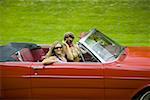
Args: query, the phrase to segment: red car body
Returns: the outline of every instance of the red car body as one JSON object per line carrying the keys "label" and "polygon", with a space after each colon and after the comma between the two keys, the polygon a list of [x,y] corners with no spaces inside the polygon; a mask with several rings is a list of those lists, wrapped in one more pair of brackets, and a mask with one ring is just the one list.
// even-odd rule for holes
{"label": "red car body", "polygon": [[[37,99],[44,100],[42,99],[53,100],[150,100],[148,99],[138,99],[142,94],[149,93],[150,89],[150,51],[150,47],[126,47],[123,53],[119,56],[117,60],[110,62],[106,63],[94,62],[76,62],[58,63],[54,63],[50,65],[44,65],[40,62],[32,62],[28,61],[20,62],[0,62],[0,99],[5,99],[10,100],[15,99],[22,100],[31,99],[35,100]],[[44,50],[45,48],[41,48]]]}

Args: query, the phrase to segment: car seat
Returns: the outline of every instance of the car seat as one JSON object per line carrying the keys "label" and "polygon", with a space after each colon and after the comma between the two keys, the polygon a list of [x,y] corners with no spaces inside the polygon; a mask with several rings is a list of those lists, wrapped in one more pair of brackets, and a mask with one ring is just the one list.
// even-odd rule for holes
{"label": "car seat", "polygon": [[25,61],[29,62],[33,62],[34,60],[33,56],[30,49],[28,48],[25,48],[21,49],[21,50],[17,52],[17,56],[20,61],[24,61],[27,62]]}
{"label": "car seat", "polygon": [[45,53],[43,49],[34,49],[32,50],[31,51],[31,52],[33,56],[35,62],[42,61],[44,59],[41,57],[45,56]]}

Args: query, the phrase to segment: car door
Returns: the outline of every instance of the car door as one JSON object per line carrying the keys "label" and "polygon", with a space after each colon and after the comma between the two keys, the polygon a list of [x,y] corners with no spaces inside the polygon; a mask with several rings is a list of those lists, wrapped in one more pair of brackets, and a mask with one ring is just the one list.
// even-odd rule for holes
{"label": "car door", "polygon": [[104,68],[105,78],[105,100],[131,100],[131,97],[130,97],[133,92],[133,85],[137,85],[134,83],[132,83],[130,79],[127,78],[129,78],[128,73],[129,75],[128,71],[129,72],[128,70],[122,68],[122,65],[115,63],[110,63],[108,64],[104,64],[105,70]]}
{"label": "car door", "polygon": [[37,98],[46,99],[59,99],[70,100],[74,99],[81,100],[85,99],[86,100],[104,100],[104,85],[103,68],[102,64],[98,63],[90,63],[72,62],[68,62],[66,63],[56,63],[49,65],[47,65],[45,66],[39,63],[39,64],[36,63],[32,65],[33,71],[32,69],[32,74],[31,78],[32,82],[32,96],[35,100]]}
{"label": "car door", "polygon": [[0,63],[0,87],[1,85],[0,90],[0,97],[1,99],[5,99],[10,100],[15,99],[19,100],[20,99],[26,99],[30,98],[31,94],[31,80],[26,76],[30,76],[30,71],[31,73],[30,66],[31,68],[31,63],[27,62],[4,62]]}
{"label": "car door", "polygon": [[148,77],[149,73],[150,72],[143,69],[143,70],[139,68],[134,65],[128,65],[123,63],[117,62],[113,62],[115,63],[104,64],[104,68],[105,82],[105,99],[108,100],[131,100],[133,96],[134,96],[138,89],[142,88],[146,85],[149,84],[149,78],[144,77],[144,75]]}

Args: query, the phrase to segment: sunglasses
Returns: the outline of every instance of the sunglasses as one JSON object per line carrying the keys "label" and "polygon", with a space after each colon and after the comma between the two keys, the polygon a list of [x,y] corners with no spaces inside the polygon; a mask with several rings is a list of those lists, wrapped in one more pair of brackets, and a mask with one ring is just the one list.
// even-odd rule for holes
{"label": "sunglasses", "polygon": [[69,35],[64,38],[69,38],[70,36],[73,40],[74,38],[74,36],[70,35]]}
{"label": "sunglasses", "polygon": [[53,49],[62,49],[62,47],[56,47]]}

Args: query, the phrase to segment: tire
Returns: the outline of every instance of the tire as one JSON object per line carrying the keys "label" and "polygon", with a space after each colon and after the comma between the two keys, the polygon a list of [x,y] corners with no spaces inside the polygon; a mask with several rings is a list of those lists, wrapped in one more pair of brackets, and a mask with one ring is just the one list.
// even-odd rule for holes
{"label": "tire", "polygon": [[149,90],[145,92],[141,95],[139,95],[139,97],[135,100],[150,100],[150,90]]}

